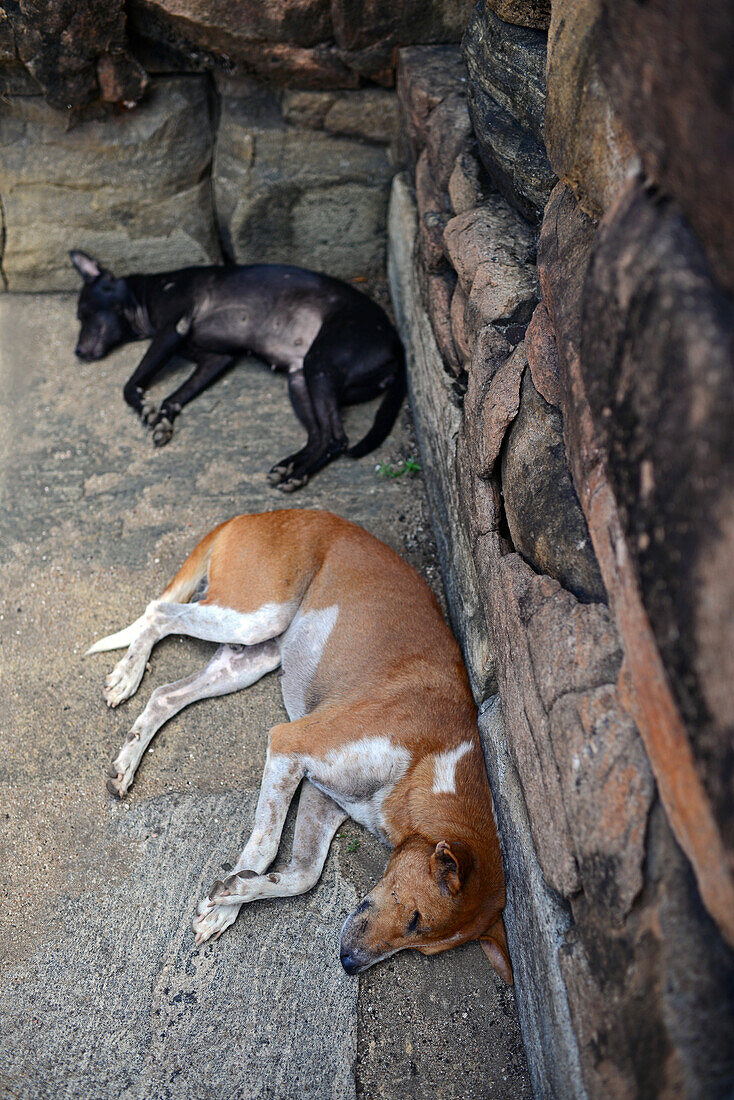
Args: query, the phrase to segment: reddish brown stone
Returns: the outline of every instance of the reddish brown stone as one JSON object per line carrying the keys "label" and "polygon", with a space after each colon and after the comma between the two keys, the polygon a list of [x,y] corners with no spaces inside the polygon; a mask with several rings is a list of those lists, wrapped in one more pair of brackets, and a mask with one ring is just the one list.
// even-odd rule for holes
{"label": "reddish brown stone", "polygon": [[545,400],[558,408],[562,408],[562,392],[559,374],[558,359],[555,334],[545,304],[541,302],[535,310],[525,333],[525,345],[528,362],[535,387]]}
{"label": "reddish brown stone", "polygon": [[427,272],[436,273],[447,268],[447,264],[443,247],[443,232],[450,217],[446,195],[437,189],[429,164],[427,151],[423,150],[417,162],[415,183],[418,209],[418,237],[419,259]]}
{"label": "reddish brown stone", "polygon": [[479,477],[487,478],[492,474],[508,428],[517,415],[520,403],[520,389],[523,373],[527,364],[524,347],[521,343],[506,361],[499,366],[485,391],[477,412],[476,444],[474,454],[474,468]]}
{"label": "reddish brown stone", "polygon": [[535,241],[531,228],[509,205],[500,195],[492,195],[485,205],[455,217],[448,223],[444,235],[444,242],[447,254],[458,275],[466,295],[470,294],[475,274],[480,264],[491,258],[512,260],[517,264],[527,264],[535,259]]}
{"label": "reddish brown stone", "polygon": [[452,294],[457,281],[453,272],[449,271],[445,273],[429,274],[424,275],[421,281],[424,300],[438,346],[445,363],[453,374],[457,376],[461,373],[462,363],[455,346],[451,326],[450,310]]}
{"label": "reddish brown stone", "polygon": [[465,68],[458,46],[425,46],[404,48],[399,51],[397,75],[397,88],[401,111],[403,131],[413,164],[426,143],[428,121],[432,112],[445,97],[453,92],[462,90],[466,84]]}
{"label": "reddish brown stone", "polygon": [[712,0],[704,4],[693,4],[685,0],[652,0],[644,5],[631,0],[601,0],[602,30],[598,40],[598,64],[614,105],[630,132],[647,174],[678,201],[703,245],[716,277],[729,292],[734,294],[734,205],[732,201],[734,166],[734,5],[723,0]]}
{"label": "reddish brown stone", "polygon": [[427,127],[426,147],[433,177],[439,190],[446,192],[455,163],[461,152],[469,146],[473,136],[464,93],[450,93],[435,109],[430,116]]}
{"label": "reddish brown stone", "polygon": [[460,282],[457,282],[452,298],[450,307],[451,327],[455,346],[463,363],[467,363],[472,357],[473,345],[470,334],[467,330],[465,323],[465,316],[467,301]]}

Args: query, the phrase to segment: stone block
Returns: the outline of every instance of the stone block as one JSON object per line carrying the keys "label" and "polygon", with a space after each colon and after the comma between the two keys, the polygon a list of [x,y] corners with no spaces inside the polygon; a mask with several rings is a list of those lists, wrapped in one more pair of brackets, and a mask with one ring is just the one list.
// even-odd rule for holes
{"label": "stone block", "polygon": [[536,571],[553,577],[583,602],[605,602],[606,594],[584,515],[573,484],[564,445],[562,419],[558,410],[543,399],[534,387],[530,373],[526,371],[522,384],[520,409],[510,432],[502,459],[502,480],[507,520],[515,547]]}
{"label": "stone block", "polygon": [[[465,400],[465,427],[468,437],[472,442],[471,452],[475,473],[482,478],[489,478],[492,474],[503,444],[507,430],[516,417],[520,403],[520,386],[527,362],[523,345],[519,345],[514,352],[497,366],[488,381],[482,377],[473,359],[471,374],[471,392],[467,392],[468,401]],[[492,328],[488,325],[483,342],[484,348],[489,342],[493,353],[489,361],[492,366],[497,350],[501,355],[504,351]],[[486,338],[491,333],[491,341]]]}
{"label": "stone block", "polygon": [[399,50],[397,74],[397,90],[400,107],[401,123],[410,160],[413,165],[426,144],[428,120],[432,112],[446,96],[454,92],[466,91],[466,70],[458,45],[410,47]]}
{"label": "stone block", "polygon": [[459,39],[471,12],[473,0],[410,0],[397,4],[390,0],[362,0],[358,5],[351,0],[332,0],[331,7],[336,41],[341,50],[357,51],[369,48],[376,42],[388,41],[392,47],[408,44],[455,42]]}
{"label": "stone block", "polygon": [[729,733],[734,721],[734,572],[734,435],[734,316],[729,299],[715,286],[699,245],[677,207],[633,183],[603,221],[594,244],[582,298],[580,365],[593,419],[623,519],[625,533],[645,607],[728,851],[734,852],[734,751]]}
{"label": "stone block", "polygon": [[540,395],[550,404],[560,409],[563,402],[563,394],[560,377],[555,333],[545,304],[541,302],[535,310],[525,333],[525,346],[534,386]]}
{"label": "stone block", "polygon": [[457,159],[463,150],[469,147],[473,137],[471,123],[468,113],[465,94],[451,92],[432,112],[427,125],[426,138],[426,148],[431,171],[437,187],[441,191],[446,192]]}
{"label": "stone block", "polygon": [[[607,34],[602,17],[602,0],[555,0],[548,39],[547,98],[545,117],[545,141],[549,159],[557,176],[570,186],[585,213],[597,219],[609,205],[628,179],[639,169],[639,161],[627,127],[619,116],[617,99],[610,97],[600,74],[600,52]],[[634,109],[640,114],[639,90],[642,60],[635,67],[635,85],[639,95]]]}
{"label": "stone block", "polygon": [[456,275],[449,269],[439,273],[427,274],[420,280],[423,300],[429,317],[437,345],[444,363],[453,375],[459,377],[464,367],[463,361],[457,351],[453,335],[450,314],[452,297],[456,286]]}
{"label": "stone block", "polygon": [[734,211],[731,199],[734,170],[734,115],[730,107],[734,99],[734,6],[724,0],[698,5],[681,0],[659,0],[642,6],[631,0],[601,0],[601,32],[595,45],[598,69],[619,117],[630,134],[647,175],[679,203],[702,244],[714,274],[731,295],[734,291]]}
{"label": "stone block", "polygon": [[465,319],[467,300],[460,281],[457,281],[451,300],[450,311],[451,328],[455,346],[463,366],[471,359],[473,348],[473,343],[471,335],[466,326]]}
{"label": "stone block", "polygon": [[387,196],[392,171],[385,148],[323,132],[287,127],[272,102],[227,98],[223,99],[214,164],[214,190],[222,237],[227,253],[239,262],[278,262],[293,263],[347,278],[379,271],[384,259]]}
{"label": "stone block", "polygon": [[396,140],[398,132],[398,104],[395,92],[376,88],[366,88],[351,92],[343,93],[336,97],[326,113],[323,126],[326,131],[345,136],[354,137],[387,145],[391,144]]}
{"label": "stone block", "polygon": [[456,271],[466,294],[470,294],[477,270],[482,263],[501,260],[520,266],[533,263],[536,253],[534,235],[530,227],[500,195],[493,195],[485,205],[456,216],[448,223],[444,235],[444,242],[448,258]]}
{"label": "stone block", "polygon": [[448,183],[448,191],[452,211],[455,215],[462,214],[486,202],[493,189],[479,160],[470,150],[464,149],[456,159]]}
{"label": "stone block", "polygon": [[0,137],[0,192],[4,206],[5,242],[3,266],[9,290],[77,289],[79,281],[67,258],[70,247],[89,250],[118,272],[165,270],[193,263],[211,262],[220,259],[208,178],[214,142],[205,81],[198,77],[156,79],[145,102],[137,110],[108,121],[85,121],[66,133],[66,116],[45,105],[40,98],[14,100],[0,108],[3,115]]}
{"label": "stone block", "polygon": [[519,127],[531,134],[541,146],[544,140],[543,128],[545,105],[546,35],[540,31],[512,25],[496,15],[486,1],[477,5],[465,32],[462,45],[470,86],[474,93],[481,91],[514,118]]}

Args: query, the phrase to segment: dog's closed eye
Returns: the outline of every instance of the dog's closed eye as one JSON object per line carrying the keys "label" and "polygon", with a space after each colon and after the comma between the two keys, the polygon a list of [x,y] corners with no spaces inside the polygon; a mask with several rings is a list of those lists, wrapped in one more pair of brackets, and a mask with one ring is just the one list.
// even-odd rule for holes
{"label": "dog's closed eye", "polygon": [[420,913],[417,909],[413,914],[406,928],[406,934],[412,934],[417,931],[421,917]]}

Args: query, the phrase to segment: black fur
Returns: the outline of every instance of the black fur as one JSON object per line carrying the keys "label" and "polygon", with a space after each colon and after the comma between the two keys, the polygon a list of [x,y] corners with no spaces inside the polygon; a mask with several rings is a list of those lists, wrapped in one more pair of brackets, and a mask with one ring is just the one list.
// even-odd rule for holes
{"label": "black fur", "polygon": [[[367,454],[381,443],[393,426],[406,390],[404,354],[397,333],[383,310],[364,294],[343,281],[296,267],[271,265],[190,267],[167,273],[116,278],[86,253],[74,250],[69,256],[84,280],[77,307],[81,328],[75,352],[83,360],[98,360],[119,344],[150,338],[151,344],[123,390],[126,401],[152,430],[154,443],[159,447],[170,440],[174,421],[182,407],[228,369],[241,354],[254,353],[276,370],[288,373],[289,395],[296,415],[309,434],[305,448],[273,465],[268,478],[284,492],[303,486],[311,475],[344,452],[355,458]],[[191,376],[156,409],[144,400],[145,387],[173,356],[186,358],[197,364]],[[338,407],[369,400],[384,393],[373,426],[362,441],[349,448]]]}

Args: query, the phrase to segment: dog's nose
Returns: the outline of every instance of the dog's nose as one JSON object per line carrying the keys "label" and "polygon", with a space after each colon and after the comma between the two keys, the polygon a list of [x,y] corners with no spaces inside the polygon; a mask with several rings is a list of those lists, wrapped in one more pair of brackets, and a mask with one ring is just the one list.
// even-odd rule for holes
{"label": "dog's nose", "polygon": [[342,950],[340,953],[340,960],[343,967],[347,974],[352,975],[357,973],[360,965],[356,958],[348,951]]}

